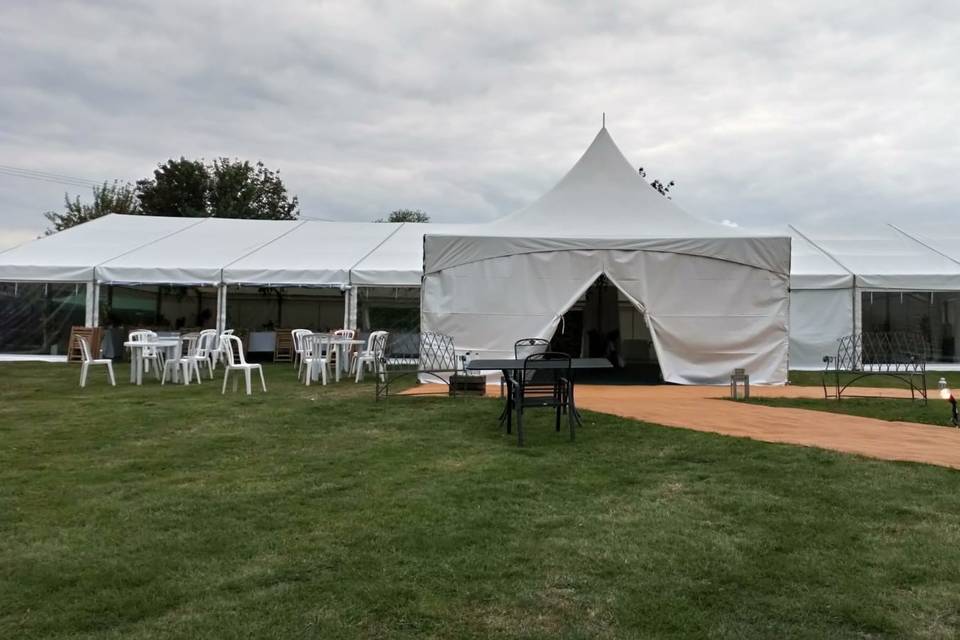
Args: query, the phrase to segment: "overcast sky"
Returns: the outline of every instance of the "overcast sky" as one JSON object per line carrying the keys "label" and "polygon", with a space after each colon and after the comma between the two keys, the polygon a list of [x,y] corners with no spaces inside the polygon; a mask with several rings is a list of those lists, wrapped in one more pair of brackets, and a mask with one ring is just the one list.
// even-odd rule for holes
{"label": "overcast sky", "polygon": [[[553,185],[589,145],[606,110],[608,129],[628,159],[654,177],[676,180],[674,201],[697,216],[752,226],[862,219],[960,221],[960,11],[957,1],[675,2],[498,3],[332,2],[67,2],[3,0],[0,11],[0,165],[97,180],[137,180],[169,157],[240,157],[278,169],[306,217],[370,221],[398,208],[422,208],[437,221],[485,221],[514,211]],[[0,248],[36,236],[47,226],[41,212],[61,209],[64,191],[89,196],[88,189],[0,174]]]}

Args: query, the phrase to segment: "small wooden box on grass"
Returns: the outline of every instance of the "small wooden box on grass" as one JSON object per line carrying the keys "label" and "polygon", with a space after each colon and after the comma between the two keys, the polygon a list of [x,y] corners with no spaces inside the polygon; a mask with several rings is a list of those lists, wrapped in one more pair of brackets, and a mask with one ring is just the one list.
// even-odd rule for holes
{"label": "small wooden box on grass", "polygon": [[486,377],[481,375],[452,374],[450,378],[449,385],[449,395],[466,394],[484,396],[486,392]]}

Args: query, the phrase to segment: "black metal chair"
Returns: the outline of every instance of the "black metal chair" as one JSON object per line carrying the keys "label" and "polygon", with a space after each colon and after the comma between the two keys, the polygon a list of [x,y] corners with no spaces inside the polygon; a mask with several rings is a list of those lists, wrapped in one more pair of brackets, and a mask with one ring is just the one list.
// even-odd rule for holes
{"label": "black metal chair", "polygon": [[515,342],[514,349],[516,359],[523,359],[532,354],[548,352],[550,341],[543,338],[523,338]]}
{"label": "black metal chair", "polygon": [[[510,395],[508,400],[507,433],[512,433],[512,412],[516,411],[518,445],[523,447],[524,441],[523,418],[526,408],[553,408],[555,412],[555,429],[559,433],[562,414],[567,415],[571,441],[575,439],[575,410],[571,385],[572,361],[568,354],[556,352],[543,352],[529,355],[524,360],[524,367],[513,374],[517,375],[508,380]],[[555,364],[549,368],[537,366],[542,361],[550,361]]]}
{"label": "black metal chair", "polygon": [[[516,341],[514,347],[514,353],[517,360],[525,359],[527,356],[548,351],[550,342],[546,339],[533,337],[531,338],[523,338]],[[513,389],[510,387],[511,381],[508,377],[501,377],[500,384],[500,396],[504,397],[504,389],[505,385],[508,399],[512,397]],[[512,412],[512,405],[508,402],[505,407],[499,419],[502,426]]]}

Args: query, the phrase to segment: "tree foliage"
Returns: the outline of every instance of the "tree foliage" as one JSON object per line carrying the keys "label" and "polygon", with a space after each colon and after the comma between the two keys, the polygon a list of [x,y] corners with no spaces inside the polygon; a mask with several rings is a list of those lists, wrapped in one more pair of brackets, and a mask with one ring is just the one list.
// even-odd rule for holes
{"label": "tree foliage", "polygon": [[[666,198],[671,199],[670,193],[671,189],[675,186],[675,182],[671,179],[668,183],[664,183],[658,179],[654,179],[649,185]],[[643,167],[639,167],[639,175],[646,180],[646,173]]]}
{"label": "tree foliage", "polygon": [[45,231],[48,235],[94,219],[110,213],[127,214],[137,214],[141,213],[140,205],[133,185],[116,181],[111,184],[104,182],[102,186],[96,186],[92,188],[92,200],[89,204],[82,202],[78,195],[72,201],[68,193],[64,195],[64,213],[50,211],[43,214],[52,226]]}
{"label": "tree foliage", "polygon": [[208,215],[207,203],[210,180],[210,174],[203,162],[198,160],[188,160],[182,157],[178,160],[169,160],[154,170],[152,178],[145,178],[137,182],[137,193],[144,214],[161,216],[182,217],[200,217]]}
{"label": "tree foliage", "polygon": [[399,209],[390,213],[387,219],[379,219],[375,222],[388,222],[392,223],[409,222],[425,223],[430,222],[430,216],[423,211],[418,209]]}
{"label": "tree foliage", "polygon": [[72,198],[65,193],[64,213],[48,212],[44,214],[52,226],[46,233],[51,234],[109,213],[154,215],[176,217],[212,217],[291,220],[299,216],[298,197],[290,197],[278,173],[267,168],[262,163],[219,158],[210,163],[182,158],[158,165],[151,177],[137,181],[135,185],[117,182],[93,188],[93,202],[82,203],[79,196]]}
{"label": "tree foliage", "polygon": [[231,161],[225,157],[214,161],[210,169],[210,180],[208,196],[209,212],[211,216],[259,219],[292,220],[298,217],[298,200],[296,196],[288,199],[286,189],[277,172],[267,169],[261,161],[253,165],[247,161]]}
{"label": "tree foliage", "polygon": [[137,188],[144,214],[178,216],[205,216],[235,218],[289,220],[296,219],[299,214],[297,196],[290,198],[278,173],[266,168],[262,163],[219,158],[208,164],[183,158],[177,161],[171,160],[155,169],[153,178],[138,181]]}

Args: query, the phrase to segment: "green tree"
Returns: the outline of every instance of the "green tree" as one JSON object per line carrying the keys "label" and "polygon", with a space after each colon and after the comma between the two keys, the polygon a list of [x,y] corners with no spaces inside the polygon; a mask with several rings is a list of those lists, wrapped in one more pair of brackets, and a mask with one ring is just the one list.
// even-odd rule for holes
{"label": "green tree", "polygon": [[235,218],[292,220],[298,218],[298,197],[289,198],[278,172],[267,169],[262,163],[219,158],[208,165],[199,160],[189,160],[182,158],[159,165],[152,178],[138,181],[137,190],[143,212],[150,215],[191,217],[204,216]]}
{"label": "green tree", "polygon": [[137,192],[143,213],[149,215],[179,217],[200,217],[207,216],[207,198],[210,182],[210,174],[203,162],[198,160],[188,160],[182,157],[178,160],[172,159],[161,165],[153,172],[153,177],[137,181]]}
{"label": "green tree", "polygon": [[209,214],[216,217],[230,217],[260,219],[289,220],[296,219],[298,215],[298,197],[288,198],[286,189],[278,173],[267,169],[261,161],[253,165],[247,161],[231,161],[225,157],[214,161],[210,169],[210,177],[208,197]]}
{"label": "green tree", "polygon": [[102,186],[92,187],[93,200],[90,204],[82,203],[78,195],[72,201],[68,192],[64,197],[64,213],[50,211],[43,214],[52,226],[45,231],[47,235],[52,234],[110,213],[125,214],[137,214],[141,213],[139,202],[133,185],[116,181],[111,184],[104,182]]}
{"label": "green tree", "polygon": [[430,218],[428,214],[418,209],[400,209],[391,212],[387,219],[379,219],[375,222],[388,222],[392,223],[407,222],[416,222],[423,223],[430,222]]}

